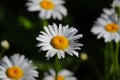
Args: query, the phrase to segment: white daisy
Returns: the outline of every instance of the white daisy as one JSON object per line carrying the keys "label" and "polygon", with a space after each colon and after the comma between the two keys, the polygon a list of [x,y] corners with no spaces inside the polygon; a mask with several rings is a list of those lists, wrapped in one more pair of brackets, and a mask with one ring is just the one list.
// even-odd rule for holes
{"label": "white daisy", "polygon": [[[77,78],[73,76],[73,73],[66,69],[64,69],[60,71],[59,70],[57,80],[77,80]],[[54,70],[52,69],[49,70],[49,74],[47,73],[45,73],[45,78],[44,76],[43,80],[55,80],[55,75],[56,75]]]}
{"label": "white daisy", "polygon": [[43,19],[50,19],[52,17],[54,19],[62,20],[63,16],[67,16],[67,9],[62,5],[65,3],[64,0],[29,0],[29,3],[28,1],[26,5],[28,6],[28,11],[41,11],[39,13],[39,17]]}
{"label": "white daisy", "polygon": [[102,14],[100,18],[98,18],[91,30],[92,33],[99,36],[96,37],[99,39],[102,37],[105,39],[105,42],[109,42],[113,40],[116,42],[120,41],[120,23],[118,19],[118,17],[114,10],[113,9],[109,10],[106,9],[106,11],[105,9],[103,14]]}
{"label": "white daisy", "polygon": [[82,37],[82,34],[77,35],[75,34],[79,31],[77,29],[73,27],[69,28],[69,26],[68,25],[64,26],[61,25],[61,24],[58,26],[55,24],[51,25],[48,25],[48,27],[45,26],[45,28],[44,26],[45,32],[41,31],[39,32],[41,33],[36,39],[41,42],[36,46],[41,47],[40,50],[47,51],[46,56],[47,57],[49,58],[54,56],[56,53],[58,57],[60,60],[62,56],[63,59],[65,56],[65,52],[72,56],[73,56],[73,54],[77,56],[78,58],[78,52],[74,50],[79,50],[82,48],[78,47],[83,45],[79,43],[75,40],[77,40]]}
{"label": "white daisy", "polygon": [[32,66],[32,61],[30,61],[27,59],[26,59],[24,55],[19,56],[21,55],[18,54],[15,54],[9,58],[7,56],[3,57],[3,58],[0,63],[0,80],[36,80],[35,77],[38,77],[38,73],[35,69],[37,68]]}
{"label": "white daisy", "polygon": [[113,0],[113,3],[110,5],[115,8],[116,7],[120,7],[120,0]]}

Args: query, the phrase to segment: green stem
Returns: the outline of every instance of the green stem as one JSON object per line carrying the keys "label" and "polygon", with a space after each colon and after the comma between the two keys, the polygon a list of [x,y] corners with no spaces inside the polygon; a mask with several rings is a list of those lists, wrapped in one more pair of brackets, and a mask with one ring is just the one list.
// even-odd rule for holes
{"label": "green stem", "polygon": [[119,61],[118,63],[119,59],[118,60],[119,52],[119,43],[116,43],[116,47],[115,54],[115,61],[116,69],[116,73],[119,80]]}
{"label": "green stem", "polygon": [[40,19],[40,24],[41,26],[40,27],[42,31],[44,31],[44,27],[49,25],[49,24],[48,20],[42,19]]}
{"label": "green stem", "polygon": [[112,40],[110,47],[112,48],[110,48],[111,52],[110,50],[111,54],[111,60],[112,64],[113,68],[112,66],[113,69],[111,70],[113,70],[112,75],[113,80],[116,80],[116,74],[115,67],[116,69],[115,60],[115,55],[113,42]]}
{"label": "green stem", "polygon": [[43,19],[41,20],[42,26],[47,26],[49,24],[48,20]]}
{"label": "green stem", "polygon": [[56,61],[55,59],[56,66],[55,64],[56,69],[55,72],[56,70],[55,80],[57,80],[58,74],[58,69],[59,65],[58,56],[56,54]]}
{"label": "green stem", "polygon": [[108,73],[109,69],[109,60],[108,53],[109,47],[109,43],[107,43],[105,48],[104,57],[104,70],[105,80],[109,80],[109,71]]}
{"label": "green stem", "polygon": [[0,55],[0,59],[1,59],[6,50],[5,49],[1,49]]}

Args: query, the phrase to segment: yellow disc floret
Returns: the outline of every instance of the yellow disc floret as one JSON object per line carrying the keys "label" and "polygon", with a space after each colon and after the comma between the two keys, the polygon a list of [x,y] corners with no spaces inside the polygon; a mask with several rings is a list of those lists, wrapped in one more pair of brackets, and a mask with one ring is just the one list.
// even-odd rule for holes
{"label": "yellow disc floret", "polygon": [[65,80],[63,76],[59,76],[58,75],[57,80]]}
{"label": "yellow disc floret", "polygon": [[63,36],[56,36],[54,37],[53,37],[51,41],[51,45],[56,49],[63,50],[67,48],[69,44],[69,42],[67,38]]}
{"label": "yellow disc floret", "polygon": [[23,70],[21,68],[14,66],[9,68],[8,68],[6,72],[7,76],[10,78],[14,79],[18,79],[23,77]]}
{"label": "yellow disc floret", "polygon": [[48,10],[53,10],[55,5],[54,4],[51,0],[43,0],[40,2],[40,6],[45,9]]}
{"label": "yellow disc floret", "polygon": [[114,23],[109,23],[111,24],[107,24],[105,27],[106,30],[110,32],[117,32],[119,28],[119,26],[118,25]]}

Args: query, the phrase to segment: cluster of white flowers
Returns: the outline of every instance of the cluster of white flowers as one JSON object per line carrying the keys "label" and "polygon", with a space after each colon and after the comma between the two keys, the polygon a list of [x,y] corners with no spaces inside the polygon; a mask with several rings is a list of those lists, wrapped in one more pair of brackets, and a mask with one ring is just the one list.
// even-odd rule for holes
{"label": "cluster of white flowers", "polygon": [[[54,22],[53,25],[44,26],[44,30],[46,31],[40,31],[40,33],[38,37],[35,38],[40,42],[36,45],[39,47],[40,47],[40,51],[47,51],[46,56],[48,58],[50,58],[54,56],[55,55],[57,55],[59,59],[64,58],[65,58],[65,53],[66,53],[72,56],[74,55],[78,57],[79,55],[79,53],[75,50],[79,50],[81,49],[80,47],[84,45],[80,43],[78,43],[78,39],[79,39],[84,35],[80,34],[77,34],[78,30],[77,29],[73,27],[69,27],[69,25],[63,26],[62,24],[56,25]],[[24,55],[16,54],[15,54],[9,58],[7,56],[3,57],[3,58],[0,63],[0,80],[36,80],[36,76],[37,78],[38,76],[37,68],[32,65],[32,61],[30,61],[27,59],[26,59]],[[118,42],[120,41],[120,18],[119,16],[120,14],[116,13],[120,10],[115,8],[120,8],[120,0],[114,0],[111,6],[113,7],[110,9],[103,9],[103,13],[101,15],[97,20],[93,26],[91,30],[92,33],[99,36],[97,36],[98,39],[103,38],[105,39],[105,42],[109,42],[113,40],[117,43]],[[63,16],[67,16],[67,9],[62,5],[66,2],[63,0],[28,0],[28,2],[26,4],[27,8],[28,6],[28,11],[39,11],[39,18],[44,19],[49,19],[51,18],[61,20],[63,19]],[[77,80],[77,78],[73,77],[73,73],[65,69],[58,72],[57,80]],[[44,78],[42,79],[45,80],[55,80],[55,76],[56,74],[54,70],[50,69],[49,73],[51,74],[46,73]],[[4,41],[1,45],[6,48],[8,48],[9,45],[5,42]],[[80,57],[82,57],[84,61],[85,59],[86,61],[87,57],[85,54]]]}
{"label": "cluster of white flowers", "polygon": [[[0,80],[36,80],[37,77],[39,77],[38,74],[37,67],[36,67],[32,65],[32,61],[27,59],[26,59],[24,55],[21,55],[17,53],[17,54],[12,55],[9,59],[7,56],[5,56],[3,57],[0,63]],[[65,70],[61,70],[58,74],[58,76],[57,80],[77,80],[73,75],[73,73],[68,70],[64,69]],[[50,74],[48,74],[44,73],[46,74],[44,78],[42,79],[45,80],[55,80],[55,71],[52,69],[50,69]]]}
{"label": "cluster of white flowers", "polygon": [[98,18],[91,30],[92,33],[99,36],[96,37],[99,39],[103,37],[105,41],[105,42],[109,42],[113,40],[113,41],[117,42],[116,43],[120,41],[120,18],[118,13],[116,12],[118,12],[116,8],[118,8],[119,7],[120,9],[120,0],[114,0],[112,4],[112,8],[110,9],[103,9],[104,14],[103,12],[100,17],[101,18]]}
{"label": "cluster of white flowers", "polygon": [[[58,27],[54,22],[53,25],[44,26],[45,32],[44,31],[40,31],[40,35],[37,37],[35,38],[39,41],[41,41],[36,45],[41,48],[40,49],[40,50],[47,51],[46,56],[48,58],[53,57],[56,53],[59,59],[64,58],[65,58],[65,52],[72,56],[73,56],[73,54],[78,57],[79,53],[75,50],[79,50],[81,49],[80,46],[84,46],[76,40],[80,39],[83,35],[81,34],[77,34],[78,30],[77,29],[73,27],[69,27],[68,25],[64,26],[61,25],[63,24],[59,24]],[[32,61],[30,61],[27,59],[26,59],[24,55],[16,54],[15,54],[9,58],[7,56],[3,57],[3,58],[0,63],[0,80],[36,80],[37,77],[39,77],[38,74],[37,68],[32,65]],[[28,5],[28,11],[40,11],[39,14],[39,18],[44,19],[48,19],[52,18],[55,19],[62,20],[63,16],[67,16],[67,9],[62,5],[66,2],[63,0],[29,0],[26,4],[27,7]],[[57,80],[77,80],[77,78],[73,77],[73,73],[68,70],[65,69],[58,72]],[[44,75],[46,76],[42,79],[45,80],[55,80],[55,78],[56,74],[54,70],[50,69],[50,74]],[[7,48],[6,46],[10,47],[9,46],[6,42],[2,42],[1,44],[4,48],[4,46]]]}

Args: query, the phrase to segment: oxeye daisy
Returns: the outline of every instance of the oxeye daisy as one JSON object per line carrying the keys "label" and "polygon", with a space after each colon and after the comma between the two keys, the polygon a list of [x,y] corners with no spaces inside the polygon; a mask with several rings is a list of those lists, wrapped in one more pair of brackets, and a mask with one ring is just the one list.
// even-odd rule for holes
{"label": "oxeye daisy", "polygon": [[67,9],[62,5],[65,3],[64,0],[29,0],[29,3],[28,1],[26,5],[28,6],[28,11],[41,11],[39,13],[39,17],[42,19],[50,19],[52,17],[54,19],[62,20],[63,16],[67,16]]}
{"label": "oxeye daisy", "polygon": [[9,58],[7,56],[3,57],[3,58],[0,63],[0,80],[36,80],[35,77],[38,77],[38,73],[35,69],[37,68],[32,66],[32,61],[30,61],[27,59],[26,59],[24,55],[15,54]]}
{"label": "oxeye daisy", "polygon": [[[77,80],[77,78],[73,76],[73,73],[66,69],[64,69],[58,72],[57,80]],[[50,68],[49,73],[45,73],[45,78],[44,76],[43,80],[55,80],[55,72],[52,68],[51,70]]]}
{"label": "oxeye daisy", "polygon": [[120,22],[119,22],[117,14],[113,11],[109,12],[111,11],[106,9],[104,14],[102,14],[100,18],[98,18],[91,30],[92,33],[99,36],[96,37],[99,39],[102,37],[104,38],[105,42],[109,42],[113,40],[116,42],[120,41],[120,25],[119,27],[120,23]]}
{"label": "oxeye daisy", "polygon": [[65,52],[72,56],[73,56],[73,54],[77,56],[78,58],[78,52],[74,50],[78,50],[82,49],[79,47],[83,45],[82,44],[77,42],[77,40],[81,38],[82,36],[82,34],[80,34],[76,35],[76,34],[78,31],[76,28],[72,27],[68,28],[70,27],[68,25],[64,26],[63,27],[60,23],[58,27],[56,24],[54,24],[52,25],[44,26],[45,32],[41,31],[40,30],[40,35],[36,38],[39,42],[40,41],[37,46],[40,47],[40,50],[47,51],[46,56],[48,58],[53,57],[56,53],[59,59],[66,57],[65,56]]}
{"label": "oxeye daisy", "polygon": [[113,0],[112,7],[116,8],[114,7],[120,7],[120,0]]}

